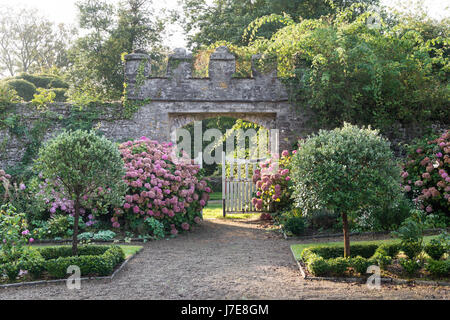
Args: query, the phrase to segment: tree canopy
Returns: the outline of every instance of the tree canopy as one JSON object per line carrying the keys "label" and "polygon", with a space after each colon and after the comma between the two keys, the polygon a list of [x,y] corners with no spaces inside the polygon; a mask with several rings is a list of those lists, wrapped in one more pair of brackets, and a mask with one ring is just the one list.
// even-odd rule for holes
{"label": "tree canopy", "polygon": [[[333,13],[340,9],[346,8],[354,3],[377,4],[379,0],[274,0],[215,0],[211,6],[206,0],[181,0],[185,16],[184,24],[185,30],[188,35],[189,45],[192,47],[208,46],[218,41],[226,41],[238,45],[244,45],[248,44],[248,39],[243,38],[244,31],[255,19],[272,14],[281,15],[286,14],[296,21],[304,19],[313,19]],[[265,25],[259,30],[258,35],[268,39],[279,29],[285,25],[277,21],[273,21]]]}

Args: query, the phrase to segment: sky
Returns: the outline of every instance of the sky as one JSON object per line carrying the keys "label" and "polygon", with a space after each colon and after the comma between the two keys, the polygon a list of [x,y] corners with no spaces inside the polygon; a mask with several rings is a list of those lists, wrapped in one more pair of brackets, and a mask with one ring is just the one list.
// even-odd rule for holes
{"label": "sky", "polygon": [[[0,0],[0,7],[5,6],[9,6],[13,3],[16,6],[32,7],[36,8],[50,20],[59,23],[64,23],[77,25],[77,10],[75,6],[76,0],[14,0],[13,2],[10,0]],[[173,25],[169,28],[167,36],[165,36],[165,44],[172,49],[186,46],[186,40],[181,26]],[[428,14],[434,18],[440,19],[449,14],[449,10],[445,12],[445,8],[450,6],[450,0],[424,0],[428,8]],[[179,9],[178,0],[154,0],[154,3],[156,10],[169,9]],[[391,4],[396,1],[388,0],[382,0],[382,3],[387,4]]]}

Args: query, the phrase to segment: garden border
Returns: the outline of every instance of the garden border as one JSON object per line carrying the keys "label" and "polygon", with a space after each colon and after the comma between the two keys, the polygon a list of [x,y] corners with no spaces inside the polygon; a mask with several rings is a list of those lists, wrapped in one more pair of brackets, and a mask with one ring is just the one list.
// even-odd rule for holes
{"label": "garden border", "polygon": [[[335,238],[344,237],[343,233],[337,234],[323,234],[308,236],[287,236],[287,235],[282,225],[280,228],[285,239],[286,240],[308,240],[326,238]],[[392,231],[378,231],[376,232],[356,232],[350,233],[350,236],[369,236],[384,235],[388,235],[392,233]],[[434,233],[443,231],[441,230],[443,229],[429,229],[424,231],[424,235],[434,235]],[[446,228],[448,232],[450,228]]]}
{"label": "garden border", "polygon": [[[123,262],[110,276],[98,277],[90,277],[80,278],[80,281],[99,281],[106,280],[110,282],[115,278],[118,273],[124,269],[126,265],[144,250],[144,247]],[[38,281],[26,282],[6,284],[0,285],[0,289],[16,288],[23,287],[43,285],[51,284],[62,283],[67,281],[67,279],[58,279],[54,280],[42,280]]]}
{"label": "garden border", "polygon": [[[366,283],[367,279],[355,277],[351,277],[347,278],[343,277],[313,277],[306,275],[305,268],[302,264],[303,262],[296,259],[293,251],[291,246],[290,248],[293,258],[297,265],[304,280],[319,281],[331,281],[335,282],[358,283]],[[450,286],[450,282],[438,281],[414,280],[398,279],[383,277],[381,279],[381,283],[392,283],[398,285],[404,284],[411,285],[434,286]]]}

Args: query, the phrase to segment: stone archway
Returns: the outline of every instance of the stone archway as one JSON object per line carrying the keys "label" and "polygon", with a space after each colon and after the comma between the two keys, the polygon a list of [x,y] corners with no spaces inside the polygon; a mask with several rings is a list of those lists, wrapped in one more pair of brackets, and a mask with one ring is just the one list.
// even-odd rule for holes
{"label": "stone archway", "polygon": [[[191,122],[218,116],[225,116],[238,118],[259,124],[268,129],[278,129],[280,138],[279,144],[281,148],[290,148],[299,136],[306,136],[305,116],[298,113],[289,102],[287,89],[277,77],[276,69],[262,71],[258,69],[257,55],[253,57],[252,78],[237,78],[233,76],[236,70],[236,58],[226,47],[220,47],[210,56],[209,73],[209,78],[192,78],[192,56],[182,49],[177,49],[174,54],[169,57],[167,76],[163,78],[150,78],[151,71],[150,67],[151,63],[149,56],[141,53],[133,54],[126,56],[125,75],[128,86],[128,97],[132,100],[150,100],[135,115],[133,119],[134,126],[129,130],[130,135],[138,132],[163,141],[168,141],[173,130],[182,127]],[[143,70],[143,74],[144,80],[137,81],[138,75],[138,70]]]}
{"label": "stone archway", "polygon": [[170,133],[189,124],[196,121],[200,121],[212,118],[219,117],[228,117],[238,119],[240,119],[257,124],[267,129],[276,129],[276,113],[208,113],[169,113],[169,123]]}

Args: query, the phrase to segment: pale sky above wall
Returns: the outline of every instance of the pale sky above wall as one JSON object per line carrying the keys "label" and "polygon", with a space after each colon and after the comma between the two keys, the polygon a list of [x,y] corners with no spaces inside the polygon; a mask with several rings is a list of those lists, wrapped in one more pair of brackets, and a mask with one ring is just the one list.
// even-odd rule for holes
{"label": "pale sky above wall", "polygon": [[[77,10],[75,6],[76,0],[0,0],[0,7],[13,5],[16,6],[33,7],[38,9],[43,14],[51,20],[57,23],[77,24]],[[428,8],[428,14],[434,18],[440,19],[449,15],[449,11],[444,9],[450,7],[450,0],[424,0]],[[173,25],[169,30],[168,34],[165,38],[165,44],[171,48],[184,47],[186,46],[186,40],[181,27]],[[178,0],[154,0],[154,4],[157,10],[168,9],[179,9]],[[381,0],[385,4],[391,4],[397,2],[390,0]],[[116,1],[110,0],[112,2]]]}

